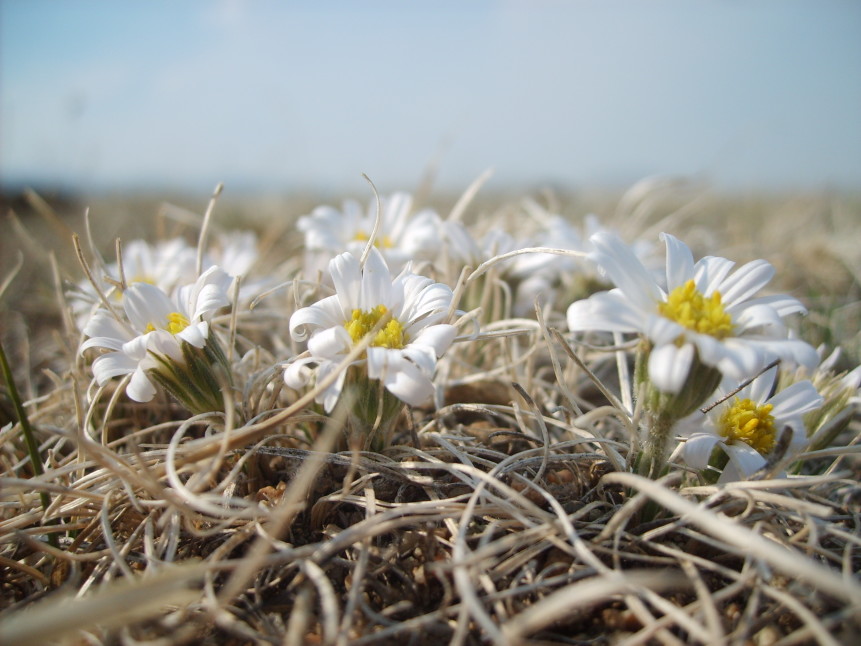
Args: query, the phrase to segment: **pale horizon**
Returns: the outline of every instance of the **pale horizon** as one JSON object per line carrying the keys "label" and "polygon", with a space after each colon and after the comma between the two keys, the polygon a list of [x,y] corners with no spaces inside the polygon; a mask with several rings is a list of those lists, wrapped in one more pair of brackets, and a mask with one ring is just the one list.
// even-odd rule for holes
{"label": "pale horizon", "polygon": [[405,7],[399,3],[190,1],[179,5],[162,1],[116,5],[86,0],[61,2],[1,0],[0,17],[0,181],[5,186],[52,185],[74,190],[137,190],[206,192],[221,181],[234,191],[281,192],[300,189],[365,193],[364,172],[384,191],[415,187],[431,165],[437,166],[437,187],[460,191],[487,168],[495,169],[489,188],[552,186],[620,189],[653,175],[681,177],[726,191],[861,190],[861,3],[831,0],[816,3],[767,0],[755,3],[729,1],[493,2],[414,4]]}

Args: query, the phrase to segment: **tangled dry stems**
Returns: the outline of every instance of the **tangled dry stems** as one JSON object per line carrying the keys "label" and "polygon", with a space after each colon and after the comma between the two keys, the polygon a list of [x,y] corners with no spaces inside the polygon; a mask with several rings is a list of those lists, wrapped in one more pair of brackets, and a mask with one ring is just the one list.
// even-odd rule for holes
{"label": "tangled dry stems", "polygon": [[[761,643],[847,643],[860,626],[858,420],[852,422],[833,448],[807,455],[808,475],[784,479],[764,477],[726,486],[701,485],[680,465],[656,483],[627,472],[634,419],[613,392],[625,363],[585,346],[572,347],[552,331],[558,320],[506,320],[484,328],[440,374],[442,402],[403,418],[395,445],[381,454],[334,450],[344,420],[320,416],[283,390],[276,364],[285,336],[265,324],[236,338],[244,389],[227,412],[188,418],[166,398],[141,406],[124,400],[120,383],[87,393],[89,378],[68,339],[65,372],[57,368],[46,383],[28,387],[27,409],[46,462],[44,475],[33,478],[17,424],[0,431],[1,501],[2,643],[183,644],[382,644]],[[250,423],[234,428],[230,410],[240,406]],[[42,509],[41,492],[50,494],[50,507]],[[50,532],[60,540],[55,548],[45,539]]]}

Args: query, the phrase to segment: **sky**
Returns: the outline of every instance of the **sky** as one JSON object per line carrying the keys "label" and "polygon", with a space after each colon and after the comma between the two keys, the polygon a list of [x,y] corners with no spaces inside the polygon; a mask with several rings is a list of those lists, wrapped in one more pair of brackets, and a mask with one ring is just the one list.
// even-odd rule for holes
{"label": "sky", "polygon": [[364,172],[384,191],[415,188],[430,167],[437,168],[437,186],[460,191],[489,167],[496,188],[552,186],[622,188],[651,175],[686,177],[726,190],[861,190],[861,3],[856,0],[483,0],[391,1],[153,0],[116,3],[105,0],[0,0],[0,184],[58,185],[77,191],[160,189],[208,192],[219,182],[241,191],[286,192],[293,190],[366,191]]}

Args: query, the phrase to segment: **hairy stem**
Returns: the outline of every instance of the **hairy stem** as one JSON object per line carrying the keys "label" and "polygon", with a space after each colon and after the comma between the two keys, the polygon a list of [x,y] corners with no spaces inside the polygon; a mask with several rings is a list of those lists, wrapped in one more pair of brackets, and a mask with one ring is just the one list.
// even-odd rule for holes
{"label": "hairy stem", "polygon": [[643,446],[643,451],[638,462],[636,472],[653,479],[659,478],[667,469],[667,460],[672,431],[676,421],[675,417],[663,412],[646,411],[645,419],[647,432]]}

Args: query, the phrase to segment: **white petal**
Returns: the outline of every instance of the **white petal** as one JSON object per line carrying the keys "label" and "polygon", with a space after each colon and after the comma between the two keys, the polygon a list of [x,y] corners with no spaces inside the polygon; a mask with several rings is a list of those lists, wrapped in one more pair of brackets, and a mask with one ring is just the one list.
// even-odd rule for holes
{"label": "white petal", "polygon": [[82,343],[80,350],[81,353],[90,348],[101,348],[119,351],[127,339],[112,337],[106,337],[101,336],[88,339]]}
{"label": "white petal", "polygon": [[438,324],[426,328],[410,343],[412,344],[431,347],[437,357],[442,356],[450,346],[457,333],[456,326],[445,324]]}
{"label": "white petal", "polygon": [[777,367],[772,367],[754,380],[746,387],[738,393],[738,397],[743,398],[748,398],[759,404],[763,404],[767,402],[775,384],[777,377]]}
{"label": "white petal", "polygon": [[454,222],[450,220],[444,220],[442,234],[446,243],[444,246],[445,251],[451,259],[459,262],[465,265],[478,265],[484,259],[478,244],[466,228],[459,222]]}
{"label": "white petal", "polygon": [[757,451],[743,442],[737,441],[731,444],[724,444],[724,448],[729,458],[730,462],[725,468],[719,482],[728,482],[738,480],[745,479],[766,465],[766,459]]}
{"label": "white petal", "polygon": [[347,316],[353,310],[361,307],[359,298],[362,276],[359,259],[350,253],[343,253],[330,260],[329,269],[338,300],[342,310]]}
{"label": "white petal", "polygon": [[114,377],[131,373],[137,368],[138,363],[121,352],[111,352],[100,356],[95,359],[92,366],[93,373],[99,385],[103,385]]}
{"label": "white petal", "polygon": [[325,298],[313,305],[299,309],[291,316],[289,326],[291,337],[297,341],[302,341],[317,328],[328,328],[344,324],[351,312],[342,312],[338,296],[334,295]]}
{"label": "white petal", "polygon": [[410,275],[403,280],[403,303],[400,316],[403,320],[413,322],[419,317],[423,320],[417,322],[423,327],[439,322],[447,313],[453,297],[452,290],[446,285],[439,283],[434,283],[429,279],[419,276]]}
{"label": "white petal", "polygon": [[197,348],[203,348],[206,344],[209,330],[207,321],[201,321],[190,325],[176,335],[179,338]]}
{"label": "white petal", "polygon": [[534,305],[537,297],[541,304],[548,303],[555,303],[558,293],[556,289],[553,285],[555,281],[550,277],[540,274],[533,274],[518,284],[515,297],[514,310],[515,316],[521,317],[530,316],[534,313]]}
{"label": "white petal", "polygon": [[220,265],[231,277],[246,276],[258,259],[257,235],[251,231],[234,231],[218,235],[220,251]]}
{"label": "white petal", "polygon": [[392,276],[383,257],[376,247],[372,247],[367,258],[362,272],[361,289],[359,299],[360,307],[363,311],[368,310],[381,304],[389,306],[391,300],[390,295],[392,288]]}
{"label": "white petal", "polygon": [[144,370],[140,367],[132,373],[132,376],[126,388],[126,393],[130,399],[139,402],[147,402],[152,399],[156,391],[154,386],[147,376]]}
{"label": "white petal", "polygon": [[91,347],[101,347],[118,350],[124,342],[132,338],[130,332],[106,310],[97,310],[85,326],[83,331],[85,335],[92,338],[83,343],[81,350]]}
{"label": "white petal", "polygon": [[621,292],[614,290],[609,292],[599,292],[584,300],[576,301],[570,305],[567,311],[567,320],[570,331],[588,331],[597,330],[619,332],[637,332],[643,328],[644,318],[643,312],[635,307]]}
{"label": "white petal", "polygon": [[774,267],[765,260],[754,260],[740,267],[727,279],[723,281],[719,288],[724,306],[728,308],[747,299],[765,286],[771,279],[775,272]]}
{"label": "white petal", "polygon": [[422,404],[429,399],[433,392],[433,385],[429,377],[413,363],[402,357],[390,363],[386,374],[383,380],[386,388],[397,397],[408,404],[416,406]]}
{"label": "white petal", "polygon": [[[383,200],[382,209],[383,213],[382,216],[383,220],[380,235],[387,235],[395,239],[399,239],[409,219],[409,214],[412,209],[413,198],[409,193],[401,192],[395,192],[386,199]],[[373,201],[369,206],[369,212],[372,216],[371,221],[376,218],[376,205]]]}
{"label": "white petal", "polygon": [[[139,239],[135,239],[123,244],[122,254],[124,273],[128,282],[138,282],[146,278],[153,279],[155,274],[156,264],[153,258],[154,251],[147,242]],[[117,265],[111,264],[111,275],[117,277],[114,271]]]}
{"label": "white petal", "polygon": [[391,367],[400,365],[404,360],[402,350],[393,349],[381,347],[370,347],[367,351],[367,373],[369,378],[374,379],[384,379],[389,371],[397,369]]}
{"label": "white petal", "polygon": [[668,344],[673,342],[686,331],[684,327],[673,321],[657,314],[648,314],[643,322],[643,328],[646,335],[650,339],[657,345],[661,345]]}
{"label": "white petal", "polygon": [[352,340],[346,329],[342,326],[338,326],[319,331],[310,338],[308,342],[308,348],[313,356],[329,359],[335,359],[348,353],[352,345]]}
{"label": "white petal", "polygon": [[408,257],[418,259],[433,260],[440,250],[441,238],[440,240],[441,218],[437,213],[430,209],[423,209],[412,218],[408,226],[399,236],[399,245]]}
{"label": "white petal", "polygon": [[218,266],[212,266],[201,275],[192,287],[187,299],[178,303],[184,307],[186,312],[193,321],[209,317],[220,309],[229,305],[230,301],[228,290],[233,279]]}
{"label": "white petal", "polygon": [[840,379],[842,388],[852,391],[858,390],[859,386],[861,386],[861,365],[846,374],[841,380]]}
{"label": "white petal", "polygon": [[145,283],[135,283],[124,292],[123,305],[128,318],[134,328],[139,332],[144,332],[149,324],[160,327],[165,325],[168,315],[175,311],[174,305],[163,291],[156,286]]}
{"label": "white petal", "polygon": [[684,385],[689,373],[694,354],[694,346],[688,342],[679,347],[672,343],[655,347],[650,353],[648,364],[649,379],[660,391],[668,393],[678,393]]}
{"label": "white petal", "polygon": [[812,371],[819,362],[819,357],[816,351],[810,344],[798,339],[782,339],[778,340],[764,339],[765,340],[758,339],[749,341],[754,344],[771,358],[780,358],[785,361],[789,361],[802,366]]}
{"label": "white petal", "polygon": [[[795,313],[806,314],[807,310],[803,304],[795,298],[785,295],[768,295],[745,300],[745,305],[765,305],[774,309],[781,318]],[[733,312],[735,308],[727,308],[729,311]]]}
{"label": "white petal", "polygon": [[598,252],[589,255],[607,274],[611,280],[635,306],[642,310],[647,311],[653,309],[656,302],[663,300],[661,292],[658,286],[652,278],[650,273],[629,247],[613,234],[608,232],[600,232],[593,235],[590,239]]}
{"label": "white petal", "polygon": [[[750,395],[750,384],[740,390],[736,390],[740,385],[741,381],[723,373],[721,380],[715,394],[714,399],[718,399],[732,392],[736,396],[742,399],[748,398],[753,399]],[[708,423],[713,420],[709,417],[705,422]]]}
{"label": "white petal", "polygon": [[729,338],[723,342],[725,352],[724,356],[717,364],[718,369],[726,375],[739,382],[752,377],[766,365],[768,355],[756,344],[741,339]]}
{"label": "white petal", "polygon": [[726,349],[724,344],[717,339],[709,335],[697,333],[688,333],[688,339],[696,345],[699,358],[705,365],[717,367],[726,354]]}
{"label": "white petal", "polygon": [[722,438],[712,433],[707,433],[699,432],[691,435],[685,442],[683,448],[683,458],[686,464],[693,468],[701,470],[707,467],[715,445],[723,442]]}
{"label": "white petal", "polygon": [[333,207],[324,205],[314,209],[310,215],[300,217],[297,222],[297,228],[305,234],[305,249],[316,251],[325,250],[335,251],[340,250],[340,241],[337,234],[345,229],[341,213]]}
{"label": "white petal", "polygon": [[178,362],[182,362],[183,358],[180,341],[176,336],[164,330],[156,330],[146,335],[147,349],[174,360]]}
{"label": "white petal", "polygon": [[150,338],[153,333],[148,333],[146,334],[137,336],[123,344],[121,351],[132,359],[138,362],[144,359],[147,355],[150,344]]}
{"label": "white petal", "polygon": [[778,420],[803,414],[821,407],[825,401],[810,381],[806,380],[791,385],[779,392],[767,402],[773,406],[772,415]]}
{"label": "white petal", "polygon": [[745,306],[732,313],[736,335],[740,335],[751,330],[756,330],[758,334],[776,337],[786,335],[786,328],[778,312],[770,306],[762,304],[749,305],[745,302]]}
{"label": "white petal", "polygon": [[426,376],[431,377],[435,371],[437,358],[433,348],[427,346],[413,345],[406,346],[402,352],[404,357],[410,361],[420,369]]}
{"label": "white petal", "polygon": [[707,256],[700,259],[696,264],[694,270],[694,277],[697,288],[703,295],[710,295],[716,290],[735,264],[734,262],[721,257],[711,256]]}
{"label": "white petal", "polygon": [[309,364],[316,363],[316,359],[312,357],[297,360],[287,365],[284,371],[284,380],[286,385],[295,390],[299,390],[305,387],[310,381],[314,373],[313,369],[309,367]]}
{"label": "white petal", "polygon": [[794,416],[780,420],[782,427],[789,427],[792,433],[789,447],[786,454],[790,456],[795,456],[799,453],[807,449],[809,445],[809,440],[804,422],[802,416]]}
{"label": "white petal", "polygon": [[661,233],[660,237],[664,242],[666,246],[666,268],[667,290],[671,291],[676,287],[682,285],[690,279],[694,278],[694,265],[693,256],[688,246],[675,237],[667,233]]}
{"label": "white petal", "polygon": [[[316,397],[316,401],[323,403],[325,412],[331,412],[338,400],[342,392],[347,370],[341,370],[333,384],[327,388]],[[317,373],[317,383],[321,382],[337,368],[337,364],[333,362],[325,361],[318,366]]]}

